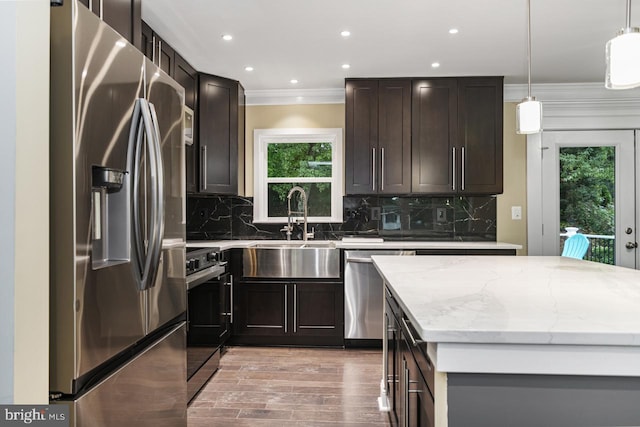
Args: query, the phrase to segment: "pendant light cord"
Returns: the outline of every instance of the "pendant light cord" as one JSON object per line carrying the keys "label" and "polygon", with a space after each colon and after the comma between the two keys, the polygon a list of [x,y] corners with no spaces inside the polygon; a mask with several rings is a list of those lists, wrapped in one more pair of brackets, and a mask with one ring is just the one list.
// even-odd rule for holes
{"label": "pendant light cord", "polygon": [[[531,98],[531,13],[530,0],[527,0],[528,10],[528,39],[528,97]],[[628,0],[628,8],[630,8],[630,0]]]}
{"label": "pendant light cord", "polygon": [[626,17],[626,28],[630,28],[631,26],[631,0],[627,0]]}

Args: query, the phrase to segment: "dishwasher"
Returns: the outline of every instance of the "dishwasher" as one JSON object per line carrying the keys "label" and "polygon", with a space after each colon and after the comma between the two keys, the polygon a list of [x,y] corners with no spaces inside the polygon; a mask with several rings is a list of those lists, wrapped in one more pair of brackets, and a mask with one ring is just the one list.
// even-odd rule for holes
{"label": "dishwasher", "polygon": [[381,345],[383,334],[383,310],[384,298],[383,281],[373,264],[371,256],[382,255],[407,256],[415,255],[415,251],[389,250],[344,250],[344,259],[345,277],[344,275],[345,299],[344,305],[345,311],[344,319],[345,331],[345,345],[363,347],[373,346],[377,347]]}

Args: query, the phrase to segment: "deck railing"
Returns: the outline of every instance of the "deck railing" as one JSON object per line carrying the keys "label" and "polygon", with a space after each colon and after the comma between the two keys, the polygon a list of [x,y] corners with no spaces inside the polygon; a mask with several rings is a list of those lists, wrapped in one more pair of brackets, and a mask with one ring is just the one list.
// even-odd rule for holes
{"label": "deck railing", "polygon": [[[587,260],[613,265],[615,265],[615,235],[606,235],[584,234],[584,236],[588,238],[590,243],[589,247],[584,259]],[[564,246],[564,241],[569,237],[567,233],[560,233],[560,254]]]}

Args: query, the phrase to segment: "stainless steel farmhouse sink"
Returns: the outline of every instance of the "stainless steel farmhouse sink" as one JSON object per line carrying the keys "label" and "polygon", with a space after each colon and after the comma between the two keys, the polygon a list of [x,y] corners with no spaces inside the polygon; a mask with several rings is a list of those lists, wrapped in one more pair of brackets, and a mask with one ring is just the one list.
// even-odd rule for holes
{"label": "stainless steel farmhouse sink", "polygon": [[284,241],[280,242],[269,242],[259,243],[243,250],[243,277],[270,278],[340,278],[340,251],[336,247],[334,242],[324,241],[316,241],[312,242],[306,241]]}

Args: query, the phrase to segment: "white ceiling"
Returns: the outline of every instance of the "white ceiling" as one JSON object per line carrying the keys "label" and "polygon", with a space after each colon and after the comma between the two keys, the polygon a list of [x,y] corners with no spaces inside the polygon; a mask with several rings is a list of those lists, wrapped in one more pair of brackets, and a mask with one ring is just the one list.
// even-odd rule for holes
{"label": "white ceiling", "polygon": [[[343,88],[346,77],[503,75],[506,83],[525,83],[527,73],[526,50],[526,0],[144,0],[142,12],[143,19],[199,71],[240,80],[247,90]],[[532,0],[532,83],[600,82],[604,80],[604,51],[606,42],[625,24],[626,0]],[[632,15],[632,25],[640,26],[640,3]],[[234,38],[229,43],[221,39],[222,34],[231,34]],[[353,34],[347,39],[341,37],[340,32],[347,29]],[[448,29],[459,28],[459,35],[449,35]],[[441,68],[432,69],[431,62],[441,62]],[[349,63],[352,67],[346,71],[341,68],[342,63]],[[300,81],[295,87],[289,82],[293,77]],[[243,70],[248,65],[255,67],[253,73]]]}

